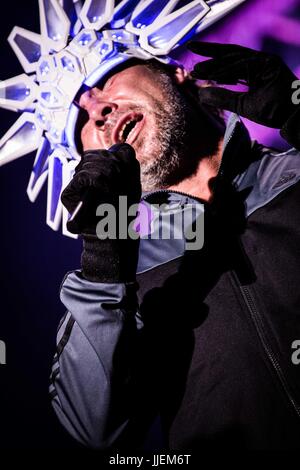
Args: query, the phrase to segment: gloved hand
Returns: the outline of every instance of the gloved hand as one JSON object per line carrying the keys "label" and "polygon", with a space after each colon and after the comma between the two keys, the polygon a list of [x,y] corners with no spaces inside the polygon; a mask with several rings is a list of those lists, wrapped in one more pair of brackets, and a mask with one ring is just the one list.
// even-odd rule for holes
{"label": "gloved hand", "polygon": [[[134,281],[135,277],[138,254],[139,240],[130,238],[118,239],[119,203],[119,196],[127,196],[127,208],[133,204],[138,204],[141,196],[140,167],[135,155],[134,149],[129,144],[116,144],[108,150],[89,150],[85,151],[72,179],[61,195],[61,201],[71,215],[79,206],[80,208],[74,219],[67,223],[67,227],[71,232],[80,234],[83,239],[83,252],[81,258],[82,274],[86,279],[96,282],[127,282]],[[116,211],[116,239],[110,237],[103,239],[98,238],[96,228],[100,220],[96,215],[96,210],[99,205],[110,203]],[[81,208],[78,203],[82,203]]]}
{"label": "gloved hand", "polygon": [[[229,85],[240,83],[246,84],[250,89],[246,92],[236,92],[217,87],[203,87],[200,92],[200,98],[203,103],[234,112],[255,122],[274,128],[284,128],[281,135],[293,145],[300,142],[300,124],[299,105],[293,104],[292,99],[293,90],[291,85],[297,78],[279,57],[236,45],[201,42],[190,42],[187,47],[197,54],[213,58],[196,64],[192,73],[195,78],[215,81],[220,84]],[[289,126],[288,121],[293,114],[297,114],[299,126]]]}
{"label": "gloved hand", "polygon": [[280,132],[281,136],[292,146],[300,150],[300,106],[298,105],[297,109],[289,118],[283,126]]}

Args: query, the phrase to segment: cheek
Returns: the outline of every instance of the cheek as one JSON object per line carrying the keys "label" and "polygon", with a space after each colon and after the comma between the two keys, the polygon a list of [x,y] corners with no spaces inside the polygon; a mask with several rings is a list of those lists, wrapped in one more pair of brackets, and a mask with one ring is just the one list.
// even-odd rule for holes
{"label": "cheek", "polygon": [[89,126],[87,122],[82,128],[80,133],[81,141],[83,142],[87,137],[89,133]]}
{"label": "cheek", "polygon": [[84,140],[89,140],[93,139],[96,133],[95,125],[90,121],[88,121],[82,128],[80,134],[82,142],[86,141]]}
{"label": "cheek", "polygon": [[87,122],[82,128],[80,133],[83,150],[91,149],[95,147],[99,146],[98,142],[94,142],[96,141],[94,125],[93,127],[90,122]]}
{"label": "cheek", "polygon": [[160,140],[161,137],[157,126],[157,122],[154,116],[147,119],[147,123],[143,129],[143,131],[140,136],[137,140],[134,146],[136,151],[138,160],[142,163],[146,163],[150,160],[155,159],[160,152],[161,147]]}
{"label": "cheek", "polygon": [[110,140],[106,140],[103,132],[99,132],[95,125],[92,121],[88,121],[82,129],[80,134],[81,138],[82,147],[84,151],[89,150],[103,149],[107,148],[111,145]]}

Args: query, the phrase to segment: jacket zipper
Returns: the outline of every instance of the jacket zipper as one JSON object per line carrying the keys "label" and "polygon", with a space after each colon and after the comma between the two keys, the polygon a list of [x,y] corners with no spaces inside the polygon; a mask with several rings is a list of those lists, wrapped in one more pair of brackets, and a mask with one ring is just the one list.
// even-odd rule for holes
{"label": "jacket zipper", "polygon": [[[239,288],[240,288],[243,298],[258,335],[264,351],[275,372],[276,375],[281,385],[290,404],[291,404],[297,415],[300,419],[300,408],[293,396],[291,392],[287,381],[280,365],[272,349],[267,340],[263,324],[253,298],[248,287],[246,286],[242,286],[234,276]],[[147,201],[147,198],[159,194],[167,194],[174,193],[185,197],[197,199],[202,203],[205,202],[184,192],[173,190],[162,189],[160,190],[154,191],[142,197],[142,200]],[[224,157],[226,152],[224,152],[219,169],[215,189],[220,185],[222,180],[224,177],[224,168],[226,164]],[[235,134],[236,126],[227,141],[227,146]]]}
{"label": "jacket zipper", "polygon": [[182,196],[187,197],[190,199],[194,199],[197,201],[202,203],[203,204],[206,202],[197,197],[187,193],[175,190],[161,189],[162,190],[157,190],[149,193],[145,195],[140,199],[146,202],[148,198],[161,194],[177,194]]}
{"label": "jacket zipper", "polygon": [[[250,315],[264,351],[275,372],[276,375],[283,389],[290,404],[291,404],[297,415],[300,419],[300,408],[298,404],[291,393],[290,388],[280,365],[276,357],[276,356],[268,342],[267,337],[266,339],[265,329],[254,300],[249,288],[240,284],[235,275],[235,279],[240,289],[245,303]],[[224,159],[222,159],[218,174],[219,178],[220,181],[224,175]],[[235,131],[233,131],[228,140],[228,142],[230,141]]]}
{"label": "jacket zipper", "polygon": [[247,286],[243,286],[236,280],[240,288],[242,295],[253,322],[261,343],[264,350],[269,360],[290,403],[296,412],[297,416],[300,418],[300,408],[293,396],[285,376],[279,363],[274,352],[269,344],[264,330],[265,330],[264,326],[260,317],[259,312],[255,304],[255,302],[248,287]]}

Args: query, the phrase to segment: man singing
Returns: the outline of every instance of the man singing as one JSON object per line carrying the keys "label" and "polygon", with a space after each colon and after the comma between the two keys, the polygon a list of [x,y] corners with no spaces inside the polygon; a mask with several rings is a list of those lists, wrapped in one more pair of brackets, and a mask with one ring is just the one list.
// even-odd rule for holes
{"label": "man singing", "polygon": [[[212,58],[198,64],[190,75],[184,68],[161,64],[154,60],[128,62],[78,96],[80,111],[76,131],[82,158],[71,181],[62,194],[62,202],[71,214],[83,203],[84,209],[73,228],[83,239],[81,269],[67,274],[62,285],[61,298],[68,311],[58,330],[58,346],[54,361],[51,390],[53,406],[60,420],[69,432],[84,445],[100,449],[112,448],[142,449],[152,423],[160,421],[162,449],[185,451],[216,449],[287,449],[300,447],[300,373],[291,360],[294,341],[300,338],[300,210],[300,156],[295,147],[300,148],[300,112],[292,97],[295,76],[279,58],[238,46],[193,42],[189,46],[193,52]],[[155,212],[176,205],[182,212],[187,205],[204,208],[204,245],[198,250],[187,250],[184,237],[180,240],[148,237],[104,239],[98,236],[96,208],[103,203],[111,203],[119,216],[118,196],[126,196],[130,205],[140,201],[142,188],[142,204]],[[281,129],[281,134],[294,148],[281,154],[253,142],[237,114],[264,125]],[[246,83],[248,91],[240,93],[213,86],[197,86],[196,78],[223,84]],[[233,111],[225,125],[221,110]]]}

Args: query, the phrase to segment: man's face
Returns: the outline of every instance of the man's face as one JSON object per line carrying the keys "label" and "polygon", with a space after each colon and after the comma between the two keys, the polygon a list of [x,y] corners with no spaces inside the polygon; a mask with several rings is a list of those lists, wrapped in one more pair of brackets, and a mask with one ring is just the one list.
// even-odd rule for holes
{"label": "man's face", "polygon": [[134,65],[111,76],[104,84],[102,88],[95,87],[81,95],[79,105],[88,112],[89,119],[81,131],[81,138],[84,150],[91,149],[108,148],[117,143],[126,142],[134,147],[138,159],[142,159],[146,152],[146,148],[155,141],[155,137],[157,130],[157,119],[155,115],[156,106],[165,100],[161,89],[156,83],[155,73],[142,65]]}
{"label": "man's face", "polygon": [[193,117],[193,113],[178,89],[176,82],[180,82],[180,78],[172,79],[166,74],[142,64],[129,66],[129,67],[112,75],[101,87],[94,87],[81,95],[79,104],[86,112],[86,121],[81,130],[81,140],[84,150],[99,149],[108,149],[116,143],[126,142],[133,146],[141,166],[141,176],[143,189],[147,191],[165,187],[171,184],[184,172],[183,168],[188,160],[189,148]]}

